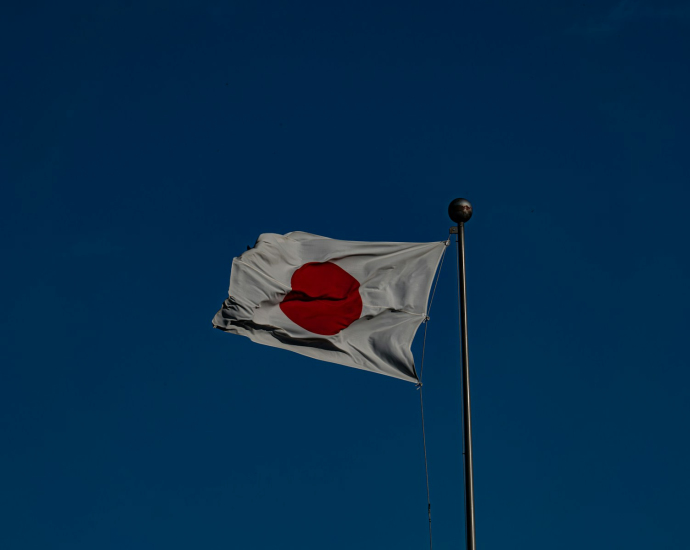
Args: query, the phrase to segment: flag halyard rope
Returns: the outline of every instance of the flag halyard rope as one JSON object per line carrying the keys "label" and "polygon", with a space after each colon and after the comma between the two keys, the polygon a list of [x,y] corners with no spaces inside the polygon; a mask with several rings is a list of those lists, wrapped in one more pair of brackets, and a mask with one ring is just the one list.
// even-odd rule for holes
{"label": "flag halyard rope", "polygon": [[430,320],[429,314],[431,309],[447,248],[450,243],[450,235],[446,243],[446,248],[442,254],[438,270],[436,276],[436,280],[432,292],[426,316],[424,320],[424,324],[423,345],[419,381],[417,388],[419,392],[423,442],[424,458],[426,480],[427,504],[429,531],[429,538],[430,550],[433,550],[432,536],[431,513],[429,478],[425,428],[424,415],[423,398],[422,379],[424,366],[425,352],[428,324]]}
{"label": "flag halyard rope", "polygon": [[430,313],[438,283],[444,260],[448,245],[450,244],[450,237],[446,242],[445,240],[446,246],[442,254],[439,266],[436,274],[436,278],[431,295],[424,323],[423,345],[421,362],[420,367],[419,385],[421,388],[425,354],[425,349],[427,334],[428,322],[430,319]]}
{"label": "flag halyard rope", "polygon": [[424,419],[423,400],[422,389],[420,385],[419,389],[420,401],[420,405],[422,424],[423,445],[424,449],[424,456],[426,479],[428,513],[429,535],[430,550],[433,550],[432,539],[431,512],[429,481],[428,466],[425,430]]}

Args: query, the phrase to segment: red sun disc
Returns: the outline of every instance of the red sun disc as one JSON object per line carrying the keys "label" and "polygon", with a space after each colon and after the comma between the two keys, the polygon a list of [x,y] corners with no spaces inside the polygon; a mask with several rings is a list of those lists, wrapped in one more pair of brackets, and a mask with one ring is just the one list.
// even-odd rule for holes
{"label": "red sun disc", "polygon": [[321,335],[335,335],[361,317],[362,301],[359,292],[359,282],[342,268],[330,262],[312,262],[303,265],[295,271],[291,279],[292,290],[287,294],[280,305],[281,310],[288,318],[301,327],[313,333]]}

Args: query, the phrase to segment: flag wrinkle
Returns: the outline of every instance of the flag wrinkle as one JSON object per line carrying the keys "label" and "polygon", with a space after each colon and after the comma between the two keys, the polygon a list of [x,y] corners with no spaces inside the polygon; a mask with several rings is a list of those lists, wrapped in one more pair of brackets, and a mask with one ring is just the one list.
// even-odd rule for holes
{"label": "flag wrinkle", "polygon": [[247,263],[242,261],[238,258],[234,258],[233,262],[239,263],[251,269],[257,273],[285,288],[292,291],[291,287],[271,277],[262,271],[255,267]]}

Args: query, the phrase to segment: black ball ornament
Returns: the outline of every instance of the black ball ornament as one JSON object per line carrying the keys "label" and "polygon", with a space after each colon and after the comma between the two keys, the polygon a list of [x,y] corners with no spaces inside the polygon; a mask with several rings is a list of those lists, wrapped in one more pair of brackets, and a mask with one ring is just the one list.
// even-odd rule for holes
{"label": "black ball ornament", "polygon": [[461,198],[456,198],[448,205],[448,213],[451,220],[458,224],[467,222],[472,216],[472,205],[467,199]]}

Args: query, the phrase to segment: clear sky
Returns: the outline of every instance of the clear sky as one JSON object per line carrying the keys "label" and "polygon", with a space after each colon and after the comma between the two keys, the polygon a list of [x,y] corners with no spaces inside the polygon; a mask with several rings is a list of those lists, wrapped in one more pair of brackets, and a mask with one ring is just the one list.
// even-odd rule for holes
{"label": "clear sky", "polygon": [[[143,2],[14,2],[0,17],[0,156],[3,313],[0,382],[0,547],[7,550],[238,549],[420,549],[429,544],[418,394],[412,384],[291,354],[211,329],[211,319],[226,296],[231,261],[264,232],[304,231],[349,240],[432,241],[447,238],[447,203],[458,195],[471,199],[476,214],[467,227],[468,296],[473,402],[477,536],[479,549],[690,548],[688,529],[690,378],[687,344],[690,266],[687,241],[690,168],[690,5],[687,1],[249,2]],[[430,324],[424,379],[434,536],[436,548],[461,548],[464,541],[455,254],[443,268]]]}

